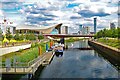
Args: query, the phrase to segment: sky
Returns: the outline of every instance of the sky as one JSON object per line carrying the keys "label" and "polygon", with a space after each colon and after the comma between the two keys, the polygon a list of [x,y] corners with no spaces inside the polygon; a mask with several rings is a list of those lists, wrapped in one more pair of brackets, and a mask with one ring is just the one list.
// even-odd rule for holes
{"label": "sky", "polygon": [[118,1],[120,0],[0,0],[0,22],[2,22],[4,17],[9,21],[14,23],[12,25],[16,26],[19,25],[27,25],[44,26],[48,26],[60,23],[63,23],[63,26],[68,26],[69,28],[69,32],[74,32],[78,31],[79,27],[80,23],[81,24],[84,26],[89,26],[91,31],[93,31],[93,18],[97,17],[97,31],[98,31],[105,28],[109,28],[110,22],[114,22],[118,27],[118,7]]}

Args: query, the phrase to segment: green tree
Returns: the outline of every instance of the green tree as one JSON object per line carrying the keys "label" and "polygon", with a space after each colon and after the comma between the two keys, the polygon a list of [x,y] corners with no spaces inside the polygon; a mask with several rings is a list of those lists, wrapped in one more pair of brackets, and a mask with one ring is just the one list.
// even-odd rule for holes
{"label": "green tree", "polygon": [[36,36],[35,35],[31,33],[32,34],[26,34],[26,39],[29,40],[36,40]]}
{"label": "green tree", "polygon": [[20,40],[20,38],[19,33],[16,33],[16,35],[14,37],[15,40]]}
{"label": "green tree", "polygon": [[19,36],[19,40],[24,40],[25,38],[25,37],[23,33]]}
{"label": "green tree", "polygon": [[44,37],[43,35],[38,35],[38,39],[40,40],[45,38]]}
{"label": "green tree", "polygon": [[0,41],[2,41],[3,40],[2,29],[0,27]]}
{"label": "green tree", "polygon": [[118,37],[119,39],[120,35],[119,36],[120,32],[120,30],[119,32],[120,28],[116,28],[118,29],[108,29],[110,30],[106,29],[100,30],[99,33],[98,31],[96,35],[95,33],[96,37],[96,38],[107,37],[117,38]]}
{"label": "green tree", "polygon": [[118,29],[117,34],[118,32],[118,39],[120,39],[120,27],[118,28],[116,29]]}
{"label": "green tree", "polygon": [[10,28],[8,28],[6,33],[6,37],[9,41],[10,40],[14,37],[13,36],[10,31]]}

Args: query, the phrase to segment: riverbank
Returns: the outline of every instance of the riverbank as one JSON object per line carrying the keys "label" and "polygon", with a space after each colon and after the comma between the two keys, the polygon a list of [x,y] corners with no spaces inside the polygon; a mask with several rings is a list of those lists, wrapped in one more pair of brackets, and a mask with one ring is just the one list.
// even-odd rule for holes
{"label": "riverbank", "polygon": [[[120,58],[119,60],[120,56],[120,50],[116,48],[109,46],[99,42],[93,41],[88,41],[88,44],[94,48],[95,50],[100,51],[104,53],[103,55],[106,55],[113,60],[116,64],[116,65],[120,65]],[[102,54],[102,53],[101,52],[101,54]]]}
{"label": "riverbank", "polygon": [[86,38],[69,38],[64,41],[66,42],[73,42],[85,39]]}
{"label": "riverbank", "polygon": [[115,48],[120,49],[120,39],[116,38],[98,38],[96,41],[101,43]]}
{"label": "riverbank", "polygon": [[[46,47],[45,47],[47,43],[49,48],[50,45],[48,44],[50,44],[49,41],[45,42],[47,41],[43,41],[39,43],[32,43],[30,48],[23,50],[25,49],[20,49],[19,51],[15,52],[13,52],[0,56],[2,60],[2,64],[5,63],[6,60],[9,59],[11,59],[9,60],[13,63],[15,60],[20,63],[27,63],[33,60],[39,56],[40,54],[39,55],[39,50],[38,46],[41,46],[41,50],[42,54],[46,51]],[[3,66],[4,66],[4,65],[3,64]]]}

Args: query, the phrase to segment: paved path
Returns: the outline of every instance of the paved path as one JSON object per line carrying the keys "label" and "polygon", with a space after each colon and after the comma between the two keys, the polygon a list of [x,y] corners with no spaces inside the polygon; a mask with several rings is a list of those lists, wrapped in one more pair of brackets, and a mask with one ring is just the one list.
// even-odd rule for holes
{"label": "paved path", "polygon": [[31,46],[31,44],[25,44],[27,45],[16,46],[10,47],[0,48],[0,56],[5,55],[3,54],[7,54],[11,52],[19,51],[20,49],[24,49],[32,47]]}
{"label": "paved path", "polygon": [[6,67],[0,68],[0,70],[2,73],[3,74],[25,74],[30,73],[34,74],[40,65],[45,64],[47,65],[51,63],[49,62],[51,62],[53,57],[54,57],[54,53],[51,51],[52,52],[47,52],[40,56],[39,59],[30,66],[25,66],[27,67],[23,66],[25,67],[14,67],[8,68]]}

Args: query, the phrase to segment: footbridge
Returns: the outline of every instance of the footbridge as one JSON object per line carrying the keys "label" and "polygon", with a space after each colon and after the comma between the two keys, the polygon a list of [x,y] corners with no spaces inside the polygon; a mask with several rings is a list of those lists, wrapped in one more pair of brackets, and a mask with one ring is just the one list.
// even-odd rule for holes
{"label": "footbridge", "polygon": [[92,34],[85,35],[77,34],[78,35],[72,34],[43,34],[44,36],[57,37],[63,37],[61,38],[66,37],[94,37],[94,35]]}

